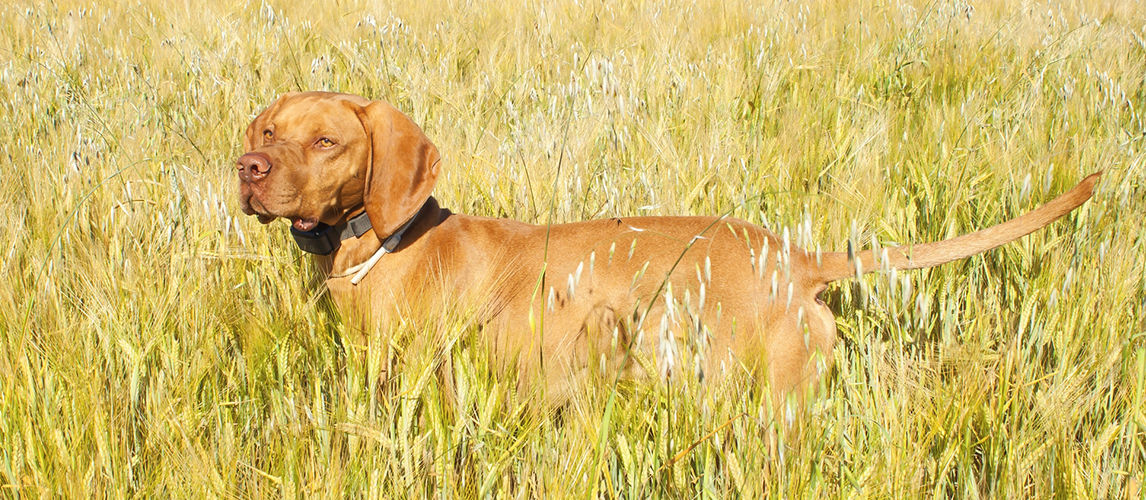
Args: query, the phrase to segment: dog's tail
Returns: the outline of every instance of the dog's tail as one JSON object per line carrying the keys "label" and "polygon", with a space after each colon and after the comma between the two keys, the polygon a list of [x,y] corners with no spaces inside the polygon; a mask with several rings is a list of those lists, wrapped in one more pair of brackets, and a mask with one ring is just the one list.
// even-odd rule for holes
{"label": "dog's tail", "polygon": [[[974,255],[1013,241],[1046,226],[1080,206],[1092,196],[1094,188],[1103,172],[1099,171],[1087,177],[1071,190],[1031,212],[989,228],[938,242],[887,248],[887,267],[902,270],[928,268]],[[819,282],[826,283],[856,276],[882,267],[882,255],[876,255],[872,249],[855,254],[861,265],[857,267],[846,251],[824,254],[817,278]]]}

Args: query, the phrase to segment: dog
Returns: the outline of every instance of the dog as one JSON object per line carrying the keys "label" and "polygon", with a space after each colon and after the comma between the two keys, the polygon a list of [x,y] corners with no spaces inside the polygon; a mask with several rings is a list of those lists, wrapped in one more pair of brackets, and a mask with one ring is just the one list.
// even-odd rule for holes
{"label": "dog", "polygon": [[1040,229],[1088,201],[1102,172],[1089,175],[1074,188],[1032,212],[984,230],[939,242],[856,252],[810,252],[761,227],[730,217],[626,217],[553,225],[533,225],[512,220],[453,214],[430,196],[442,169],[438,150],[411,119],[386,102],[338,93],[305,92],[282,95],[247,127],[242,155],[237,162],[241,210],[265,224],[280,217],[290,221],[292,236],[304,251],[321,255],[328,289],[340,311],[362,320],[367,329],[381,331],[440,306],[472,310],[491,355],[505,370],[517,370],[521,381],[543,380],[546,398],[555,404],[568,400],[586,376],[598,371],[633,377],[692,372],[700,379],[721,377],[734,370],[768,385],[776,401],[815,383],[831,362],[837,332],[834,315],[820,298],[829,283],[876,270],[929,268],[984,252]]}

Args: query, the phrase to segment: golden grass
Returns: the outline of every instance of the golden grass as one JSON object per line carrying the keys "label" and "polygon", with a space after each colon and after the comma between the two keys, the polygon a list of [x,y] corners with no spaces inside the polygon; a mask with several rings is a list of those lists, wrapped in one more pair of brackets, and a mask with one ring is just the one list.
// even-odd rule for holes
{"label": "golden grass", "polygon": [[[854,497],[1139,498],[1146,462],[1146,305],[1145,8],[1133,1],[1051,3],[1009,2],[611,2],[336,2],[86,3],[67,1],[0,6],[0,214],[0,423],[0,497],[367,497],[671,497]],[[863,305],[846,283],[829,292],[842,336],[826,386],[792,430],[780,433],[760,394],[635,382],[613,388],[603,383],[555,415],[546,415],[488,367],[464,312],[445,311],[441,323],[402,333],[458,341],[434,351],[403,352],[393,391],[376,390],[384,342],[356,345],[281,223],[263,227],[236,211],[234,167],[247,121],[280,93],[300,89],[336,90],[389,100],[421,124],[443,153],[445,173],[435,195],[454,211],[544,223],[618,215],[709,214],[724,212],[778,228],[812,221],[804,243],[841,251],[855,222],[861,241],[925,242],[984,227],[1034,207],[1095,170],[1108,171],[1093,201],[1065,219],[1004,249],[908,277],[908,292],[879,275],[864,279],[872,299]],[[450,356],[458,396],[445,399],[432,369]]]}

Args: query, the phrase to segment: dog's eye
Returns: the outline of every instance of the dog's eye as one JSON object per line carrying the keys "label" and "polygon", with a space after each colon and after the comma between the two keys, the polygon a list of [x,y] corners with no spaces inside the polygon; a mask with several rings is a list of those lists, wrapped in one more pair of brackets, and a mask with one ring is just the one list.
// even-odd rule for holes
{"label": "dog's eye", "polygon": [[328,138],[323,137],[319,139],[316,143],[318,146],[326,148],[332,147],[335,143]]}
{"label": "dog's eye", "polygon": [[268,129],[263,132],[264,138],[267,141],[272,141],[273,139],[273,133],[272,131]]}

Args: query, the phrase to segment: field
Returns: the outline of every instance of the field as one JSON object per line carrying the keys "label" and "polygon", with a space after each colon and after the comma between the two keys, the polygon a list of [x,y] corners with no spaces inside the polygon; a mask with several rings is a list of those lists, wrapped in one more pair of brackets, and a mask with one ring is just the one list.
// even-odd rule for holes
{"label": "field", "polygon": [[[7,498],[1143,498],[1146,449],[1146,7],[1136,2],[924,1],[791,2],[651,1],[345,1],[59,2],[0,5],[0,210],[9,221],[0,225],[0,497]],[[1106,170],[1094,199],[1058,223],[999,250],[892,281],[882,273],[835,285],[826,296],[841,332],[832,370],[790,426],[769,403],[766,389],[641,381],[599,382],[564,408],[549,410],[492,371],[466,311],[449,311],[432,325],[410,325],[398,339],[440,339],[433,349],[405,349],[392,388],[377,388],[383,340],[361,342],[331,303],[310,257],[299,252],[282,221],[265,226],[239,212],[234,164],[246,124],[279,94],[295,90],[336,90],[390,101],[420,124],[442,153],[444,171],[435,196],[453,211],[546,223],[614,216],[728,214],[775,228],[800,227],[804,244],[842,251],[853,234],[865,245],[932,241],[986,227],[1036,207],[1095,171]],[[448,356],[458,395],[446,399],[434,370]]]}

